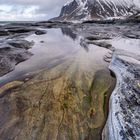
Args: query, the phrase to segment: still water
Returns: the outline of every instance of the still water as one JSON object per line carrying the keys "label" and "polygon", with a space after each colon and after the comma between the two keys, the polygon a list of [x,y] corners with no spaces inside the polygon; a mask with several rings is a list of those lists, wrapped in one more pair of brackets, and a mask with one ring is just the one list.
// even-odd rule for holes
{"label": "still water", "polygon": [[[13,94],[11,90],[9,95],[2,98],[3,99],[8,98],[9,103],[3,104],[3,101],[1,107],[4,108],[8,106],[8,111],[9,115],[5,115],[2,119],[4,119],[4,126],[9,126],[8,118],[9,116],[11,122],[17,122],[11,124],[10,134],[12,135],[16,132],[22,132],[22,134],[17,135],[17,139],[26,139],[22,136],[26,135],[28,138],[32,137],[36,139],[65,140],[93,140],[91,139],[100,140],[101,138],[101,134],[107,117],[108,99],[114,87],[114,79],[110,75],[108,68],[108,63],[104,61],[104,56],[110,51],[95,45],[87,45],[81,35],[75,35],[70,29],[64,28],[62,29],[48,29],[47,34],[38,36],[33,34],[25,39],[30,41],[34,41],[34,45],[29,51],[33,54],[31,58],[17,65],[13,71],[0,78],[1,85],[14,80],[23,80],[24,84],[16,89]],[[6,132],[2,137],[7,137],[7,133],[10,133],[8,128]],[[26,110],[22,112],[21,108],[27,105],[28,103]],[[7,114],[7,110],[4,110],[3,114]],[[18,105],[21,107],[19,111]],[[14,114],[14,112],[19,112],[19,113]]]}
{"label": "still water", "polygon": [[98,46],[92,45],[87,45],[89,46],[82,45],[82,41],[83,41],[82,37],[75,34],[70,31],[70,29],[47,29],[47,34],[38,36],[34,34],[26,38],[27,40],[35,42],[34,46],[30,49],[28,50],[34,55],[29,59],[19,64],[15,67],[15,70],[7,74],[2,77],[0,77],[0,85],[2,85],[8,82],[19,79],[23,77],[29,77],[34,73],[40,70],[45,69],[49,69],[58,65],[62,63],[66,63],[68,61],[73,61],[72,63],[78,66],[80,70],[84,70],[87,71],[92,69],[93,73],[101,69],[107,69],[108,64],[103,60],[103,58],[108,52],[108,50],[104,48],[99,48]]}

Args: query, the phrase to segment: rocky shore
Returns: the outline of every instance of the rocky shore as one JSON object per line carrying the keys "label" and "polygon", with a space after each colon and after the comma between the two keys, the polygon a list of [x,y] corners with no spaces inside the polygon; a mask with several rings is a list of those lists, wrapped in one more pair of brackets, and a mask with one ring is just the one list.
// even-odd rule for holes
{"label": "rocky shore", "polygon": [[30,42],[24,39],[26,37],[34,33],[38,35],[44,34],[46,33],[45,31],[36,29],[32,27],[31,26],[27,27],[26,26],[21,24],[22,25],[14,24],[7,24],[9,25],[1,26],[0,35],[0,76],[2,76],[13,70],[14,70],[16,64],[17,65],[19,63],[28,59],[33,55],[32,53],[28,51],[34,44],[34,41]]}
{"label": "rocky shore", "polygon": [[109,67],[111,71],[115,73],[117,80],[117,84],[115,89],[112,94],[110,99],[109,110],[109,114],[107,122],[104,129],[102,139],[105,140],[136,140],[140,139],[140,115],[139,117],[140,109],[140,98],[139,100],[140,94],[140,61],[136,59],[132,55],[126,56],[125,54],[121,54],[117,52],[118,53],[114,53],[113,58]]}
{"label": "rocky shore", "polygon": [[17,64],[30,58],[32,55],[31,53],[26,50],[31,46],[31,43],[25,40],[13,40],[11,41],[10,41],[6,43],[1,44],[0,51],[0,76],[2,76],[7,73],[13,70],[14,70],[16,64]]}
{"label": "rocky shore", "polygon": [[[50,21],[48,22],[28,23],[28,27],[23,23],[5,25],[1,27],[0,36],[0,78],[11,71],[14,71],[16,65],[24,61],[29,60],[35,55],[30,49],[39,45],[40,49],[43,45],[49,49],[45,49],[49,52],[42,51],[46,56],[43,62],[50,64],[40,69],[36,69],[33,71],[34,75],[31,78],[25,77],[21,80],[20,78],[4,84],[0,88],[0,139],[3,140],[23,140],[27,139],[32,140],[91,140],[93,139],[100,140],[102,136],[102,140],[138,140],[140,137],[140,130],[139,125],[140,120],[139,116],[140,110],[139,102],[140,78],[140,60],[139,47],[140,29],[139,25],[135,23],[123,24],[107,24],[84,23],[80,24],[55,22]],[[71,39],[78,47],[73,46],[66,44],[68,48],[59,44],[53,43],[57,46],[47,46],[51,44],[52,39],[45,41],[45,34],[49,33],[48,29],[50,30],[55,29],[56,34],[58,34],[57,29],[63,33],[65,41]],[[32,36],[32,40],[26,40],[26,36]],[[36,39],[41,37],[41,41]],[[66,55],[62,54],[66,51]],[[57,52],[58,55],[53,55]],[[72,49],[75,51],[70,51]]]}

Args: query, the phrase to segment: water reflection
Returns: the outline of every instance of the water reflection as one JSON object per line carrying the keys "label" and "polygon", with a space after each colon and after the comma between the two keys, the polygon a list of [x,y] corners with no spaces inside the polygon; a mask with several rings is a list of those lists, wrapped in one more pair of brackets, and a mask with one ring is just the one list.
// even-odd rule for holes
{"label": "water reflection", "polygon": [[58,65],[63,63],[67,63],[69,61],[74,61],[77,66],[82,70],[86,65],[86,70],[90,65],[91,62],[93,65],[92,67],[93,71],[97,71],[98,69],[103,68],[107,65],[106,64],[103,60],[103,57],[107,51],[106,49],[102,49],[92,45],[93,46],[87,46],[87,45],[84,40],[83,37],[77,35],[69,28],[62,28],[60,29],[51,29],[47,30],[47,34],[38,36],[34,34],[28,37],[27,40],[36,42],[35,43],[35,44],[29,51],[33,53],[34,55],[28,60],[21,63],[16,66],[15,70],[0,78],[0,86],[10,81],[15,80],[30,74],[31,73],[44,69],[50,69]]}
{"label": "water reflection", "polygon": [[[16,123],[12,123],[10,125],[10,129],[5,129],[4,135],[9,137],[19,130],[19,134],[16,139],[21,139],[24,135],[29,138],[33,136],[32,138],[41,139],[66,140],[64,139],[82,140],[90,139],[100,140],[100,136],[101,130],[105,121],[107,103],[107,99],[112,90],[112,85],[114,80],[110,75],[107,64],[103,61],[104,54],[109,53],[107,49],[99,47],[95,45],[87,45],[84,38],[80,35],[76,35],[70,28],[62,30],[63,29],[51,29],[47,31],[47,34],[39,36],[32,35],[26,39],[35,42],[35,45],[30,50],[34,55],[28,60],[16,66],[16,69],[12,72],[0,78],[2,84],[12,80],[18,79],[27,74],[41,70],[35,77],[27,82],[21,87],[18,89],[19,91],[6,97],[6,102],[1,102],[2,109],[8,105],[8,110],[0,114],[5,114],[4,119],[4,129],[9,125],[9,120],[12,122],[16,121]],[[27,126],[25,130],[24,127],[18,127],[21,126]],[[13,110],[15,114],[12,114]]]}
{"label": "water reflection", "polygon": [[[8,105],[9,109],[8,110],[9,115],[6,115],[5,120],[4,126],[8,126],[9,122],[7,118],[10,116],[10,120],[15,120],[15,118],[18,118],[16,123],[11,124],[11,134],[18,131],[14,131],[17,129],[21,131],[23,135],[30,137],[33,135],[38,139],[46,139],[46,138],[55,140],[76,139],[74,140],[87,139],[93,139],[99,140],[102,127],[105,121],[105,117],[106,113],[104,110],[105,99],[104,98],[107,94],[112,86],[113,80],[111,77],[106,64],[103,59],[104,55],[109,51],[104,48],[100,48],[96,46],[92,45],[87,46],[82,36],[76,36],[75,41],[72,37],[71,32],[67,32],[67,36],[63,34],[60,29],[51,29],[47,31],[47,34],[40,36],[32,35],[26,39],[30,41],[34,40],[35,44],[30,50],[34,55],[28,60],[16,66],[16,69],[12,72],[0,78],[1,82],[1,85],[7,82],[21,78],[23,76],[28,77],[34,72],[41,70],[33,78],[26,81],[18,90],[17,94],[14,94],[15,99],[11,98],[13,94],[11,93],[8,97],[8,101],[7,105],[2,103],[2,108]],[[29,103],[26,109],[21,112],[21,108],[15,107],[14,111],[19,113],[12,114],[13,109],[11,105],[17,105],[17,102],[23,106]],[[21,126],[24,126],[28,125],[25,130],[23,127],[17,127],[17,123]],[[9,133],[9,129],[5,129],[5,134]],[[37,138],[39,136],[44,136],[42,135],[46,134],[44,138]],[[20,139],[21,135],[19,134],[16,138]],[[29,136],[26,133],[32,131],[33,133],[29,133]],[[38,129],[34,129],[36,124]],[[48,125],[44,125],[44,121]],[[39,135],[37,136],[33,134],[35,134]]]}
{"label": "water reflection", "polygon": [[79,43],[81,47],[85,49],[85,51],[89,52],[87,51],[89,51],[88,46],[88,44],[86,43],[84,38],[79,35],[75,33],[77,31],[74,32],[72,28],[68,27],[65,27],[61,28],[61,30],[64,36],[65,35],[69,37],[73,40],[76,41],[74,40],[78,40],[78,38],[80,38],[79,41],[81,43]]}
{"label": "water reflection", "polygon": [[88,52],[89,51],[88,44],[86,43],[84,38],[81,38],[80,41],[80,46],[84,48],[86,52],[87,51]]}
{"label": "water reflection", "polygon": [[76,40],[77,39],[77,35],[73,32],[71,28],[66,27],[62,27],[61,30],[63,34],[64,35],[69,36],[71,39]]}

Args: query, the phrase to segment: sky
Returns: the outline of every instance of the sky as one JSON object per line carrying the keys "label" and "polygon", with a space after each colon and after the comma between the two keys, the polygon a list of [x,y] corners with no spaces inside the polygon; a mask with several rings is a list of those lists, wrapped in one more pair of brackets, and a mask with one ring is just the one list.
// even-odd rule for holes
{"label": "sky", "polygon": [[42,20],[46,20],[59,15],[60,11],[62,7],[68,0],[0,0],[0,21],[23,21],[21,20],[27,21]]}
{"label": "sky", "polygon": [[[47,20],[53,17],[54,17],[58,16],[63,5],[69,1],[73,1],[71,0],[0,0],[0,21],[32,21],[43,20]],[[138,7],[140,10],[140,0],[124,0],[127,1],[133,1]],[[111,0],[114,1],[120,1],[118,0]]]}

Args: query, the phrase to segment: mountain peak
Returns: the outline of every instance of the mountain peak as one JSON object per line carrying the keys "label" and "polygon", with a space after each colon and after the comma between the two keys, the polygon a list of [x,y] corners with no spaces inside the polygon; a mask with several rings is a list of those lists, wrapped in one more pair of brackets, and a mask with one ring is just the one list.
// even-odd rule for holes
{"label": "mountain peak", "polygon": [[59,19],[64,20],[82,20],[99,19],[104,19],[112,17],[125,17],[133,14],[133,13],[131,9],[133,6],[134,8],[134,4],[133,0],[74,0],[67,3],[62,7],[61,12],[59,16]]}

